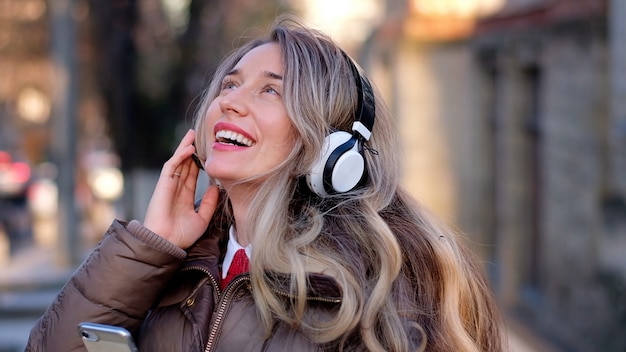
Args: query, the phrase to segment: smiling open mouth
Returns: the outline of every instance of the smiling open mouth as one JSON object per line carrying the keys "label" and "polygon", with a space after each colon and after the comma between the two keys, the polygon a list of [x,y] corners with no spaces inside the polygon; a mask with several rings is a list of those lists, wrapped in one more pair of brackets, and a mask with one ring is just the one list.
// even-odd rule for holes
{"label": "smiling open mouth", "polygon": [[225,130],[221,130],[216,133],[215,137],[217,142],[221,143],[228,144],[245,147],[249,147],[254,146],[255,142],[238,133],[231,131]]}

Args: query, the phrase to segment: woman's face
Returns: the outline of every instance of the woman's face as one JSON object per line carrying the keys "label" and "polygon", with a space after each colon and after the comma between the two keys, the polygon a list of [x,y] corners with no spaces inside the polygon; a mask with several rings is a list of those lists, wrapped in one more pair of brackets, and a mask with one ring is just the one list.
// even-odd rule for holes
{"label": "woman's face", "polygon": [[285,159],[294,146],[295,131],[287,114],[283,100],[283,65],[278,44],[268,43],[255,48],[247,53],[224,78],[219,96],[212,101],[205,117],[207,159],[204,165],[207,173],[224,185],[264,173],[276,166]]}

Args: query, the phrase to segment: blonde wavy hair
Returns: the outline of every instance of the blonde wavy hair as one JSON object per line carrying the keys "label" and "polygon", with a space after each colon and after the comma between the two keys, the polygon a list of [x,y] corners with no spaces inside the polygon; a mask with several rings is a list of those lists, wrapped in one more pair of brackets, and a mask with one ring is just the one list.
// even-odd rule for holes
{"label": "blonde wavy hair", "polygon": [[[354,75],[341,50],[327,35],[302,25],[294,17],[282,16],[274,24],[268,37],[248,42],[224,59],[206,92],[196,117],[197,144],[200,157],[206,158],[204,117],[209,104],[219,94],[220,84],[225,76],[248,51],[266,43],[277,43],[281,48],[283,64],[283,100],[296,132],[293,150],[281,164],[266,174],[243,182],[258,182],[258,192],[253,195],[248,231],[253,234],[254,254],[251,265],[251,284],[255,302],[268,334],[277,318],[300,330],[316,342],[349,349],[355,342],[373,351],[499,351],[504,349],[498,314],[480,265],[463,247],[452,230],[412,200],[399,186],[400,154],[395,123],[376,92],[376,122],[368,146],[378,153],[365,152],[368,178],[362,186],[348,193],[321,199],[308,193],[301,181],[320,154],[325,136],[332,130],[351,130],[357,97]],[[307,314],[307,274],[312,272],[332,275],[341,289],[342,299],[336,310],[323,319]],[[285,273],[290,276],[291,304],[285,305],[284,297],[276,293],[267,272]],[[228,214],[228,201],[224,200],[221,211]]]}

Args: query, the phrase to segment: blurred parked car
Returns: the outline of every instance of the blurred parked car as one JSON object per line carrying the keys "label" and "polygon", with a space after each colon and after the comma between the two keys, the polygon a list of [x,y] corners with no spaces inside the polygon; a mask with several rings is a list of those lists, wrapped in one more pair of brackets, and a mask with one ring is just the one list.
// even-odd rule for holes
{"label": "blurred parked car", "polygon": [[12,253],[21,248],[29,244],[32,240],[32,224],[27,195],[31,177],[31,169],[28,163],[14,159],[12,155],[7,151],[0,150],[0,231],[5,233],[9,240],[10,248]]}

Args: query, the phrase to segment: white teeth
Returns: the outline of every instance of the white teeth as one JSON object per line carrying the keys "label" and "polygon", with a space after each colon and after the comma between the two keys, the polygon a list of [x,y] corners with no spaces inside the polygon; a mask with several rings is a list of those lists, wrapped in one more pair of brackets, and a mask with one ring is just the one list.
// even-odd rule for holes
{"label": "white teeth", "polygon": [[242,135],[233,131],[223,130],[221,130],[217,132],[215,136],[217,141],[218,140],[226,140],[237,141],[238,143],[249,147],[254,145],[254,142]]}

